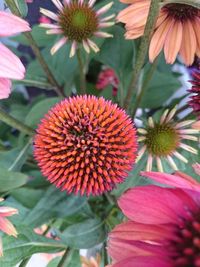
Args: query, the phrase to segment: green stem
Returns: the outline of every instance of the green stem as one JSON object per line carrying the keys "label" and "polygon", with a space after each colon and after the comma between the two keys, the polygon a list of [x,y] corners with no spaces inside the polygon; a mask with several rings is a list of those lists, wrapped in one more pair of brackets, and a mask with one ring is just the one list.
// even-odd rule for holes
{"label": "green stem", "polygon": [[81,53],[80,49],[77,49],[77,57],[79,65],[80,75],[80,86],[81,94],[85,94],[86,92],[86,80],[85,76],[84,65],[82,60]]}
{"label": "green stem", "polygon": [[151,80],[153,76],[154,72],[155,71],[157,66],[157,61],[158,63],[157,58],[150,67],[148,71],[144,81],[142,85],[142,87],[136,99],[135,105],[133,111],[132,116],[134,119],[137,110],[140,105],[142,98],[148,87],[149,83]]}
{"label": "green stem", "polygon": [[[25,32],[24,35],[28,41],[35,55],[42,67],[47,76],[47,78],[49,82],[53,87],[53,88],[57,93],[59,96],[64,97],[64,94],[62,89],[56,80],[48,65],[43,56],[38,46],[31,33],[29,32]],[[22,17],[20,12],[14,0],[5,0],[7,5],[14,15],[19,16],[17,17]]]}
{"label": "green stem", "polygon": [[135,68],[134,69],[128,91],[124,101],[124,109],[128,109],[132,99],[133,93],[139,77],[140,72],[144,64],[146,55],[147,53],[151,37],[159,12],[160,7],[159,2],[160,4],[160,0],[152,0],[147,21],[145,28],[144,34],[142,38],[136,60]]}
{"label": "green stem", "polygon": [[65,251],[65,252],[62,257],[60,261],[57,266],[58,267],[64,267],[67,259],[68,257],[69,252],[69,248],[68,247]]}
{"label": "green stem", "polygon": [[31,136],[35,134],[35,131],[30,127],[24,124],[7,113],[1,109],[0,110],[0,121],[1,121],[18,130],[28,135],[32,135]]}

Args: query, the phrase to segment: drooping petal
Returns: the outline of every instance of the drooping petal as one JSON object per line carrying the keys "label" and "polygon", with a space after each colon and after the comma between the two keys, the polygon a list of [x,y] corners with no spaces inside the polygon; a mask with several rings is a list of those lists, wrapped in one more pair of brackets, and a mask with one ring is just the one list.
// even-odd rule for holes
{"label": "drooping petal", "polygon": [[5,218],[4,217],[0,217],[0,230],[5,233],[9,235],[15,236],[15,237],[17,236],[17,232],[15,228],[11,222]]}
{"label": "drooping petal", "polygon": [[23,32],[29,31],[31,30],[28,23],[24,20],[12,14],[2,11],[0,11],[0,36],[10,36]]}
{"label": "drooping petal", "polygon": [[17,214],[18,214],[18,210],[14,208],[5,206],[1,206],[3,207],[0,207],[0,216],[5,217],[11,216]]}
{"label": "drooping petal", "polygon": [[194,62],[195,52],[196,54],[197,42],[196,37],[192,23],[188,20],[183,25],[183,37],[180,52],[180,54],[185,64],[189,66],[190,65]]}
{"label": "drooping petal", "polygon": [[0,44],[0,55],[1,59],[0,64],[0,77],[5,78],[7,78],[19,80],[24,78],[25,70],[25,69],[19,58],[13,53],[5,46],[2,44]]}
{"label": "drooping petal", "polygon": [[8,98],[11,92],[11,81],[9,79],[1,78],[0,79],[0,99],[4,99]]}
{"label": "drooping petal", "polygon": [[168,173],[153,172],[141,172],[141,175],[149,178],[159,183],[164,184],[175,187],[187,189],[200,191],[200,184],[195,180],[191,177],[185,174],[183,177],[183,173],[177,171],[175,175],[167,174]]}
{"label": "drooping petal", "polygon": [[163,22],[157,29],[154,33],[150,43],[149,52],[149,58],[152,63],[158,55],[161,51],[163,47],[168,33],[171,27],[174,23],[174,20],[172,19],[167,19],[163,21]]}
{"label": "drooping petal", "polygon": [[148,267],[172,267],[172,262],[169,262],[169,260],[164,258],[162,258],[155,256],[139,256],[137,257],[131,257],[116,263],[112,264],[111,267]]}
{"label": "drooping petal", "polygon": [[181,46],[182,38],[182,33],[183,29],[182,24],[181,22],[175,22],[170,29],[167,35],[166,40],[164,46],[164,50],[166,62],[169,64],[173,64],[176,58]]}
{"label": "drooping petal", "polygon": [[142,223],[147,224],[155,224],[160,223],[158,224],[174,222],[177,220],[177,215],[185,212],[183,202],[176,195],[173,191],[167,188],[161,188],[157,186],[150,185],[148,186],[141,186],[130,189],[126,193],[122,195],[118,202],[119,205],[125,215],[131,220]]}
{"label": "drooping petal", "polygon": [[194,170],[196,173],[196,174],[200,175],[200,164],[198,163],[194,164],[192,166]]}

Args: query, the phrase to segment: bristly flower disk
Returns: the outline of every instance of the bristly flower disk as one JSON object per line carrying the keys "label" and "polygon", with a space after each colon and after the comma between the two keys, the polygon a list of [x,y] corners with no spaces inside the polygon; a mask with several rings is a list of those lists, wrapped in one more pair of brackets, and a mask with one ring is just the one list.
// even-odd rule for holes
{"label": "bristly flower disk", "polygon": [[174,170],[178,169],[176,164],[172,157],[175,157],[186,163],[188,163],[187,159],[177,151],[180,148],[196,155],[199,152],[194,148],[181,142],[183,139],[195,141],[198,141],[198,138],[192,134],[197,134],[200,132],[196,129],[188,129],[184,128],[194,123],[194,120],[189,120],[177,123],[173,122],[173,118],[176,112],[176,107],[170,111],[166,110],[161,117],[160,121],[158,123],[153,121],[151,116],[148,121],[148,126],[144,129],[138,129],[138,131],[142,136],[138,137],[138,141],[143,143],[142,147],[138,153],[138,157],[137,162],[147,150],[148,157],[146,171],[151,171],[154,159],[156,159],[157,167],[160,172],[163,172],[162,159],[166,159],[169,164]]}
{"label": "bristly flower disk", "polygon": [[199,72],[194,72],[193,74],[193,78],[195,78],[191,81],[192,85],[192,88],[188,91],[190,92],[194,95],[190,96],[190,100],[189,103],[191,107],[192,107],[194,112],[197,113],[198,116],[200,116],[200,72],[198,71]]}
{"label": "bristly flower disk", "polygon": [[91,49],[95,52],[98,52],[99,50],[98,46],[90,39],[93,37],[100,37],[104,38],[108,37],[112,37],[112,35],[101,31],[102,28],[106,28],[114,25],[114,22],[109,21],[114,17],[114,14],[108,16],[103,18],[100,17],[109,10],[113,3],[113,2],[108,4],[96,11],[93,6],[96,0],[77,0],[79,1],[71,0],[64,0],[63,4],[58,0],[51,0],[59,10],[58,15],[48,10],[41,8],[41,13],[48,17],[57,22],[57,24],[48,23],[44,24],[41,24],[41,26],[48,28],[47,34],[59,34],[64,36],[51,48],[51,54],[53,54],[68,41],[72,43],[70,54],[70,57],[73,57],[79,44],[82,44],[86,52],[89,53]]}
{"label": "bristly flower disk", "polygon": [[98,98],[94,96],[88,96],[78,96],[66,99],[54,106],[42,120],[37,130],[34,142],[34,154],[44,176],[48,177],[49,181],[69,193],[74,192],[74,193],[99,195],[106,191],[112,190],[117,183],[123,182],[128,173],[132,168],[136,158],[137,144],[136,131],[130,117],[120,108],[115,104],[102,98]]}

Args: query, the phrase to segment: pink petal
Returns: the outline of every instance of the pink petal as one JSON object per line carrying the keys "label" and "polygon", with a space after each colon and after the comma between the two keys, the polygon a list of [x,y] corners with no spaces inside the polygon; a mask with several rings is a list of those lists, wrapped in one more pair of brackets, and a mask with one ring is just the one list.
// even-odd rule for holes
{"label": "pink petal", "polygon": [[129,190],[119,199],[118,203],[123,212],[129,219],[134,221],[139,222],[146,224],[153,224],[172,223],[176,223],[178,214],[185,214],[184,205],[181,199],[178,198],[175,193],[172,189],[165,188],[161,188],[157,186],[150,185],[148,186],[140,186],[133,188]]}
{"label": "pink petal", "polygon": [[141,175],[149,178],[157,182],[178,188],[183,188],[187,189],[200,191],[200,184],[195,180],[191,177],[181,172],[176,172],[175,175],[168,174],[164,173],[156,172],[141,172]]}
{"label": "pink petal", "polygon": [[164,239],[170,237],[168,236],[172,233],[172,229],[169,225],[169,227],[165,227],[161,225],[154,225],[148,224],[150,225],[129,221],[124,223],[123,223],[116,226],[109,235],[109,238],[119,238],[125,240],[138,240],[143,241],[148,240],[152,240],[156,241]]}
{"label": "pink petal", "polygon": [[28,23],[24,20],[12,14],[2,11],[0,11],[0,36],[11,36],[22,32],[29,31],[31,30]]}
{"label": "pink petal", "polygon": [[18,214],[18,210],[14,208],[5,206],[1,206],[3,207],[0,207],[0,216],[3,217],[11,216],[17,214]]}
{"label": "pink petal", "polygon": [[0,44],[0,59],[1,57],[0,66],[0,77],[3,78],[15,79],[19,80],[24,78],[25,69],[19,58],[5,46],[2,44]]}
{"label": "pink petal", "polygon": [[173,267],[172,262],[171,262],[167,259],[154,256],[140,256],[136,257],[131,257],[116,263],[111,265],[111,267]]}
{"label": "pink petal", "polygon": [[5,218],[1,217],[0,218],[0,230],[5,233],[9,235],[12,235],[16,237],[17,236],[17,232],[15,228],[11,222]]}
{"label": "pink petal", "polygon": [[4,99],[9,97],[9,95],[11,92],[11,81],[9,79],[1,78],[0,79],[0,99]]}
{"label": "pink petal", "polygon": [[200,164],[198,163],[196,163],[192,165],[193,168],[196,173],[196,174],[200,175]]}

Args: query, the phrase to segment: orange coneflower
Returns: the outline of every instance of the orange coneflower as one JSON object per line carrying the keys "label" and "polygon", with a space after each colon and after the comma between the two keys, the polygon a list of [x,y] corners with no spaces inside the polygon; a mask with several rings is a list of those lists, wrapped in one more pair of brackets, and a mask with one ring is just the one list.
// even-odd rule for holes
{"label": "orange coneflower", "polygon": [[[195,54],[200,56],[200,10],[188,4],[173,3],[171,4],[166,4],[161,8],[154,32],[150,43],[149,54],[150,61],[153,62],[163,48],[167,64],[173,64],[178,54],[178,52],[186,65],[191,65],[194,60]],[[135,39],[143,35],[145,26],[147,19],[150,6],[151,0],[120,0],[121,2],[131,4],[130,6],[121,11],[117,17],[118,21],[122,22],[126,24],[126,39]]]}
{"label": "orange coneflower", "polygon": [[92,37],[101,37],[103,38],[112,37],[112,35],[101,30],[114,25],[114,22],[110,21],[114,16],[114,14],[105,17],[101,17],[112,7],[113,2],[109,3],[98,10],[95,10],[94,7],[96,0],[77,0],[79,1],[71,0],[63,0],[63,3],[59,0],[52,0],[52,1],[58,9],[58,13],[56,14],[52,11],[41,8],[41,13],[53,20],[56,21],[56,24],[48,23],[44,23],[40,25],[48,29],[47,34],[57,34],[62,36],[58,42],[53,46],[51,50],[51,54],[53,54],[61,48],[67,41],[71,43],[70,57],[73,57],[79,44],[82,44],[86,52],[88,53],[92,50],[97,53],[99,50],[98,46],[92,41]]}
{"label": "orange coneflower", "polygon": [[35,138],[35,149],[34,154],[44,176],[48,177],[49,181],[69,193],[73,192],[82,194],[86,193],[87,195],[92,194],[97,195],[113,189],[116,183],[122,183],[135,162],[137,146],[136,131],[132,120],[124,111],[115,104],[102,98],[98,98],[94,96],[85,96],[78,96],[66,99],[54,106],[42,120],[38,128]]}
{"label": "orange coneflower", "polygon": [[170,166],[175,170],[179,170],[173,158],[174,157],[182,161],[187,164],[188,160],[180,153],[179,154],[179,149],[182,149],[194,154],[198,154],[198,150],[182,142],[185,140],[198,141],[198,137],[192,135],[199,134],[199,129],[187,128],[189,124],[190,126],[196,121],[192,120],[188,120],[176,123],[173,119],[176,112],[176,107],[170,111],[166,110],[161,117],[159,122],[154,121],[152,117],[149,117],[148,121],[148,125],[144,128],[137,129],[141,135],[137,140],[143,144],[138,154],[137,162],[142,156],[146,151],[148,155],[146,170],[151,172],[153,164],[153,161],[156,160],[158,170],[163,173],[163,160],[167,161]]}

